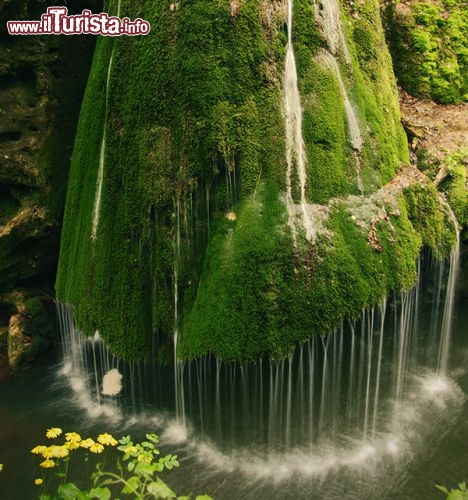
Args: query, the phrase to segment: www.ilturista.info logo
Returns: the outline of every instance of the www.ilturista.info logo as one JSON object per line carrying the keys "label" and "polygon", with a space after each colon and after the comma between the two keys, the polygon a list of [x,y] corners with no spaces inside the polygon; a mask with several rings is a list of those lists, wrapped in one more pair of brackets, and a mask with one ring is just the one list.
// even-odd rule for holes
{"label": "www.ilturista.info logo", "polygon": [[7,24],[9,35],[39,35],[50,34],[54,35],[63,34],[67,35],[84,34],[88,34],[110,36],[117,36],[126,35],[130,36],[145,35],[149,33],[151,28],[150,23],[139,18],[135,19],[133,22],[127,17],[121,18],[107,15],[107,13],[95,14],[88,10],[83,10],[81,15],[68,16],[68,9],[65,7],[49,7],[46,13],[42,15],[40,21],[8,21]]}

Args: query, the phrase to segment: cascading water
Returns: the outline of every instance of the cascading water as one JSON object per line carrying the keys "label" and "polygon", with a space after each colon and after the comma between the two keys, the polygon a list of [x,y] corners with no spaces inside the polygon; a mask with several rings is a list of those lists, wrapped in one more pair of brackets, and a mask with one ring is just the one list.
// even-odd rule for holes
{"label": "cascading water", "polygon": [[450,258],[450,264],[445,303],[442,322],[442,334],[440,338],[440,342],[438,364],[438,372],[442,375],[447,375],[449,353],[455,301],[456,284],[459,268],[460,246],[460,234],[456,217],[449,204],[445,204],[448,210],[452,221],[456,230],[456,243]]}
{"label": "cascading water", "polygon": [[180,204],[180,200],[178,196],[174,204],[175,214],[175,222],[176,228],[174,246],[174,268],[173,279],[174,301],[174,334],[173,338],[174,342],[174,371],[175,393],[175,401],[176,417],[179,424],[185,426],[184,386],[181,382],[183,375],[183,362],[179,360],[177,356],[179,329],[179,269],[181,256],[180,253],[181,249]]}
{"label": "cascading water", "polygon": [[[105,106],[103,131],[100,149],[99,163],[97,181],[93,212],[91,236],[91,239],[95,240],[99,222],[99,218],[101,205],[105,160],[106,142],[106,129],[107,109],[107,105],[110,83],[110,78],[113,64],[114,50],[114,46],[113,46],[109,62],[105,90]],[[118,0],[117,13],[117,17],[120,17],[121,7],[121,0]]]}
{"label": "cascading water", "polygon": [[[91,417],[133,421],[163,427],[162,438],[174,442],[185,441],[184,448],[189,455],[203,462],[207,470],[238,473],[254,482],[264,480],[273,481],[339,474],[351,481],[356,468],[372,469],[395,477],[395,468],[402,466],[417,452],[426,436],[440,434],[456,417],[463,401],[461,390],[439,366],[450,345],[450,330],[447,316],[452,307],[457,261],[452,257],[449,268],[424,252],[419,268],[422,276],[412,291],[396,293],[373,310],[364,310],[359,321],[346,323],[341,329],[326,337],[312,336],[310,340],[298,346],[283,360],[260,359],[257,363],[245,365],[230,364],[208,357],[185,363],[174,378],[169,367],[162,367],[154,361],[123,363],[112,356],[99,338],[86,339],[76,330],[70,310],[64,306],[59,307],[64,340],[65,359],[62,372],[69,381],[74,393],[73,402],[83,407]],[[118,398],[106,396],[100,391],[103,377],[111,368],[118,368],[123,376],[124,390]],[[437,313],[433,310],[439,306],[443,313]]]}
{"label": "cascading water", "polygon": [[292,40],[293,6],[293,0],[288,0],[288,19],[287,24],[288,40],[285,64],[284,87],[285,124],[286,134],[286,158],[287,162],[286,181],[286,202],[288,213],[288,222],[292,232],[294,242],[296,242],[297,235],[296,220],[296,207],[293,197],[293,168],[296,167],[296,174],[299,182],[300,204],[303,225],[306,237],[310,242],[315,236],[314,224],[308,208],[308,204],[306,199],[307,183],[306,158],[304,143],[302,135],[302,111],[299,91],[296,65]]}
{"label": "cascading water", "polygon": [[340,8],[336,0],[322,0],[314,2],[314,7],[315,17],[318,23],[318,25],[326,39],[329,50],[334,57],[342,56],[346,64],[351,64],[351,58],[345,35],[344,37],[343,26],[341,20]]}
{"label": "cascading water", "polygon": [[335,0],[324,0],[323,2],[314,4],[315,18],[319,26],[327,41],[328,50],[324,49],[320,51],[319,58],[334,74],[338,82],[343,100],[346,115],[349,141],[353,149],[356,166],[357,187],[362,195],[363,187],[361,176],[361,171],[359,154],[363,146],[363,142],[360,125],[357,114],[348,94],[343,78],[338,59],[343,58],[344,62],[349,65],[351,64],[351,58],[345,36],[344,35],[339,6]]}
{"label": "cascading water", "polygon": [[[424,436],[442,431],[456,416],[463,398],[460,389],[449,377],[448,362],[458,260],[458,241],[448,269],[425,253],[419,267],[423,276],[412,291],[396,293],[372,310],[365,310],[358,321],[344,324],[341,329],[325,337],[314,336],[291,351],[285,360],[260,359],[255,363],[241,366],[206,357],[190,362],[177,359],[180,283],[183,220],[187,223],[186,208],[177,196],[174,200],[174,266],[173,270],[174,348],[173,367],[160,366],[156,361],[158,346],[154,346],[153,360],[125,363],[111,355],[98,333],[88,340],[76,329],[71,308],[62,305],[58,307],[64,347],[63,377],[68,381],[73,393],[70,403],[86,411],[90,418],[105,418],[115,422],[130,421],[161,428],[163,440],[184,442],[183,451],[201,461],[206,471],[223,471],[255,482],[331,476],[355,481],[356,470],[392,471],[391,477],[417,451]],[[298,211],[293,196],[293,181],[298,183],[302,221],[307,239],[313,240],[315,231],[306,198],[307,185],[306,158],[302,136],[302,114],[292,39],[293,1],[288,0],[288,43],[285,65],[284,92],[287,156],[287,206],[290,226],[296,243]],[[317,15],[322,21],[330,50],[323,53],[323,60],[335,74],[342,93],[347,116],[350,141],[356,152],[363,146],[357,117],[347,93],[336,56],[350,62],[336,2],[326,1]],[[93,221],[94,237],[98,226],[105,148],[104,130]],[[227,169],[226,174],[230,208],[235,202],[236,171]],[[122,391],[107,387],[106,376],[114,370],[122,377]],[[208,219],[210,212],[210,193],[207,186],[205,205]],[[111,57],[107,80],[108,88],[112,63]],[[428,303],[432,310],[419,313]]]}
{"label": "cascading water", "polygon": [[358,152],[361,151],[363,145],[363,141],[357,115],[350,100],[343,80],[340,68],[336,59],[330,52],[323,50],[320,54],[321,59],[332,71],[335,75],[338,82],[343,99],[346,115],[348,128],[349,140],[354,150]]}

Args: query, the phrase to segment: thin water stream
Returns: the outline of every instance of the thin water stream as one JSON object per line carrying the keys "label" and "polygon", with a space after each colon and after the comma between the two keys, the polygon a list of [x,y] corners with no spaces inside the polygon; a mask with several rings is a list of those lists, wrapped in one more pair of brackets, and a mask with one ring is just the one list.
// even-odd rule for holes
{"label": "thin water stream", "polygon": [[[114,56],[114,47],[113,45],[108,67],[105,89],[105,107],[103,129],[100,149],[98,173],[97,177],[95,197],[93,211],[91,237],[92,239],[96,238],[101,208],[102,192],[104,180],[104,172],[106,148],[106,124],[108,107],[107,104],[110,86],[110,82]],[[120,17],[121,5],[122,0],[118,0],[116,17]]]}
{"label": "thin water stream", "polygon": [[288,0],[288,12],[287,25],[288,41],[286,51],[284,82],[284,100],[286,143],[286,159],[287,163],[286,176],[286,205],[288,212],[288,222],[292,232],[293,239],[295,244],[297,239],[296,214],[296,207],[293,195],[294,187],[294,179],[297,178],[302,219],[302,225],[305,231],[305,235],[308,240],[313,240],[315,236],[315,230],[313,220],[308,210],[307,193],[307,176],[305,147],[302,134],[302,110],[292,38],[293,8],[293,0]]}

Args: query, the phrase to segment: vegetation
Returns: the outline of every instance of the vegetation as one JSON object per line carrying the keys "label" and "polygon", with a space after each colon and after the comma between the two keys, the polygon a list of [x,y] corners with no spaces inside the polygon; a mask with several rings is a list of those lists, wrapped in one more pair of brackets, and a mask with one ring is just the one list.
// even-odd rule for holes
{"label": "vegetation", "polygon": [[[63,433],[60,428],[47,429],[46,436],[53,444],[37,445],[30,452],[39,456],[42,475],[33,480],[39,490],[38,499],[43,500],[59,499],[64,500],[107,500],[122,496],[140,499],[170,499],[189,500],[190,496],[177,496],[161,477],[162,473],[179,466],[176,455],[161,456],[157,447],[158,437],[154,434],[146,434],[146,440],[134,443],[128,435],[118,441],[111,435],[107,433],[100,434],[95,440],[91,438],[82,438],[77,432],[66,432],[62,444],[56,441]],[[80,473],[81,468],[89,469],[89,464],[95,462],[94,472],[83,477]],[[195,500],[212,500],[207,496],[197,496]]]}
{"label": "vegetation", "polygon": [[458,488],[453,488],[449,491],[445,486],[436,485],[436,488],[442,492],[447,495],[447,500],[464,500],[468,499],[468,491],[466,482],[463,482],[458,485]]}
{"label": "vegetation", "polygon": [[447,168],[448,176],[443,187],[447,195],[447,198],[457,217],[460,227],[468,227],[468,209],[467,176],[466,163],[468,160],[468,151],[464,150],[447,157],[444,162]]}
{"label": "vegetation", "polygon": [[361,206],[362,201],[353,202],[335,200],[330,207],[325,230],[320,232],[315,245],[311,247],[304,237],[299,238],[298,247],[294,249],[287,228],[284,208],[273,187],[265,185],[240,206],[237,221],[223,223],[210,243],[194,306],[184,318],[179,356],[193,358],[210,352],[225,360],[250,361],[263,352],[274,358],[284,357],[297,342],[309,338],[312,333],[324,335],[338,327],[344,317],[357,318],[363,308],[376,306],[391,290],[409,290],[414,284],[417,276],[416,261],[423,246],[431,247],[440,257],[447,256],[454,242],[454,231],[448,216],[441,207],[437,193],[431,185],[408,188],[395,204],[378,203]]}
{"label": "vegetation", "polygon": [[346,116],[341,93],[335,74],[321,61],[320,51],[328,46],[318,30],[310,20],[314,15],[312,4],[305,0],[294,1],[293,43],[297,62],[300,90],[304,109],[303,124],[303,134],[308,160],[308,196],[314,202],[325,203],[332,197],[359,192],[356,171],[360,168],[365,192],[371,192],[392,178],[401,162],[408,162],[406,138],[400,124],[399,109],[391,62],[387,49],[381,24],[378,2],[371,0],[347,5],[342,12],[343,26],[351,59],[348,63],[341,52],[337,56],[344,83],[351,101],[356,109],[365,146],[358,156],[354,155],[348,136]]}
{"label": "vegetation", "polygon": [[[174,3],[141,1],[138,6],[124,4],[122,16],[147,18],[153,28],[148,36],[99,40],[81,116],[72,163],[57,284],[58,300],[73,305],[79,327],[89,335],[98,330],[117,357],[138,358],[150,354],[155,335],[163,353],[177,327],[180,334],[179,355],[190,358],[211,352],[226,360],[245,361],[264,353],[277,357],[286,355],[291,346],[315,333],[327,334],[347,315],[354,317],[365,307],[374,305],[393,288],[408,289],[414,281],[416,256],[423,244],[438,247],[445,234],[432,235],[418,222],[423,213],[402,199],[400,213],[393,221],[365,221],[365,229],[356,226],[344,204],[347,195],[358,193],[356,167],[362,171],[365,193],[372,193],[395,174],[401,163],[408,159],[405,135],[400,124],[395,85],[380,23],[378,2],[370,0],[345,8],[341,14],[352,60],[336,55],[348,94],[358,113],[365,146],[355,153],[349,143],[346,117],[338,77],[320,59],[327,42],[312,21],[314,13],[311,1],[299,0],[294,3],[293,40],[304,112],[303,133],[307,156],[307,200],[325,204],[340,196],[344,200],[322,209],[329,214],[324,232],[312,246],[301,233],[296,248],[286,218],[284,200],[286,172],[282,84],[286,39],[284,10],[278,2],[244,1],[235,9],[228,0]],[[96,235],[92,231],[99,163],[105,128],[104,180]],[[436,198],[431,217],[444,221]],[[115,0],[105,6],[110,13],[116,9]],[[293,195],[298,196],[297,180],[293,179]]]}
{"label": "vegetation", "polygon": [[396,1],[389,2],[387,9],[387,30],[397,76],[400,83],[407,91],[416,96],[432,98],[442,103],[455,103],[468,100],[468,12],[464,0],[438,0],[430,2],[413,2],[402,4]]}
{"label": "vegetation", "polygon": [[441,161],[430,157],[423,151],[419,152],[418,162],[419,168],[425,172],[433,181],[439,172],[445,172],[445,177],[440,186],[440,190],[444,193],[457,218],[460,228],[466,228],[468,225],[468,196],[466,188],[467,182],[466,164],[468,161],[468,150],[463,149],[446,156]]}
{"label": "vegetation", "polygon": [[[275,183],[284,185],[284,177],[278,173],[277,164],[284,155],[279,85],[275,63],[282,58],[284,48],[278,41],[278,20],[274,15],[265,20],[257,2],[247,2],[235,16],[231,15],[230,2],[201,1],[181,4],[171,11],[170,2],[140,2],[139,6],[124,5],[123,15],[146,18],[153,27],[148,37],[99,41],[82,113],[73,158],[56,292],[60,300],[73,304],[79,325],[88,334],[98,328],[115,353],[123,357],[141,357],[153,332],[171,334],[174,327],[174,288],[178,285],[181,305],[189,284],[197,281],[211,221],[229,211],[240,197],[254,190],[261,175],[269,175]],[[104,122],[106,129],[104,187],[96,239],[90,239],[100,151]],[[103,94],[112,49],[114,54],[109,86],[106,120]]]}

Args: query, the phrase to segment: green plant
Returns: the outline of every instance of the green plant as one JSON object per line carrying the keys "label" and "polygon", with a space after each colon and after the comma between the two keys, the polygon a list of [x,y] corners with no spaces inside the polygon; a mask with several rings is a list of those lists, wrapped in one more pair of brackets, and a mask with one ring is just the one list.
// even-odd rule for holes
{"label": "green plant", "polygon": [[438,490],[439,490],[447,495],[447,500],[468,500],[468,491],[466,482],[458,483],[458,488],[449,490],[444,486],[439,485],[435,485]]}
{"label": "green plant", "polygon": [[[41,457],[42,462],[39,464],[43,471],[43,476],[33,481],[42,490],[39,495],[40,500],[60,499],[65,500],[108,500],[117,494],[139,499],[170,499],[189,500],[189,496],[178,497],[160,477],[162,472],[179,466],[177,456],[169,454],[161,457],[157,446],[158,436],[154,434],[146,434],[146,440],[139,442],[133,442],[130,436],[123,437],[118,441],[108,433],[98,435],[96,439],[88,438],[83,439],[77,432],[67,432],[63,444],[37,445],[30,452]],[[102,460],[96,460],[94,471],[83,480],[88,482],[87,486],[81,486],[76,478],[72,482],[70,478],[93,458],[103,456]],[[54,440],[63,434],[60,428],[47,429],[46,438]],[[107,463],[108,453],[115,459],[112,466]],[[196,500],[210,500],[209,496],[197,496]],[[70,467],[72,456],[75,463]]]}

